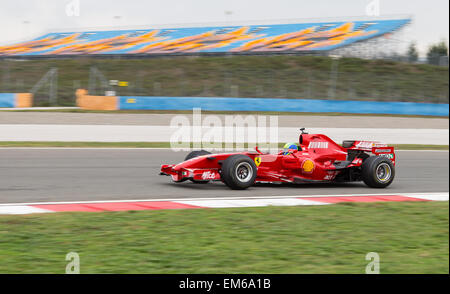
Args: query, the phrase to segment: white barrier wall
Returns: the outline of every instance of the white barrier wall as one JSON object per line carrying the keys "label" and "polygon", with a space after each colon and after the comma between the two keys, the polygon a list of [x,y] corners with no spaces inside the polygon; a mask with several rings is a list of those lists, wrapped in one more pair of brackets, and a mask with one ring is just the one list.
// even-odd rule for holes
{"label": "white barrier wall", "polygon": [[[146,126],[124,125],[39,125],[17,124],[0,124],[0,141],[55,141],[74,142],[78,141],[83,142],[169,142],[176,129],[165,126]],[[308,133],[323,133],[339,143],[345,140],[357,139],[364,140],[372,140],[381,141],[390,144],[417,144],[448,145],[449,139],[449,129],[405,129],[385,128],[381,129],[371,128],[309,128],[306,126]],[[286,127],[280,127],[278,130],[278,142],[291,142],[297,140],[299,133],[298,128]],[[225,131],[224,127],[221,127],[216,131],[224,133]],[[209,128],[202,128],[202,135],[207,132]],[[255,128],[250,128],[246,131],[256,132]]]}

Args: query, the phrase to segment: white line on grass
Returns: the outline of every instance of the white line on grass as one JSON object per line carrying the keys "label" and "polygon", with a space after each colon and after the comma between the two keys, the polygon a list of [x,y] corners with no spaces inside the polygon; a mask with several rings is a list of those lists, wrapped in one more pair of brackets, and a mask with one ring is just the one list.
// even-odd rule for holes
{"label": "white line on grass", "polygon": [[410,197],[427,195],[431,197],[438,198],[443,198],[448,200],[449,192],[434,192],[426,193],[428,192],[416,193],[405,193],[397,192],[395,193],[387,193],[365,194],[342,194],[326,195],[322,194],[316,195],[298,195],[276,196],[251,196],[229,197],[218,197],[196,198],[174,198],[152,199],[144,199],[122,200],[104,200],[82,201],[49,202],[42,202],[20,203],[10,203],[0,204],[0,206],[34,205],[66,204],[82,204],[105,203],[117,203],[140,202],[167,201],[179,202],[180,201],[184,201],[211,200],[232,200],[239,199],[243,200],[248,199],[267,199],[290,198],[301,198],[324,197],[347,197],[356,196],[360,197],[369,196],[405,196]]}

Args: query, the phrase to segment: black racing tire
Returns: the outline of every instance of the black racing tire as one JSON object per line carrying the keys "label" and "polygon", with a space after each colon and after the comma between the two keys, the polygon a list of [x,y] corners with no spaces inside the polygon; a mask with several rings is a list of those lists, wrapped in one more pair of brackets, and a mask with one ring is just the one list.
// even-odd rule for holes
{"label": "black racing tire", "polygon": [[237,154],[229,157],[223,162],[221,172],[221,176],[224,183],[230,188],[234,190],[241,190],[246,189],[254,184],[257,174],[257,169],[256,165],[253,160],[249,157],[245,155]]}
{"label": "black racing tire", "polygon": [[385,157],[381,156],[369,156],[363,163],[361,169],[362,178],[365,184],[370,187],[375,188],[384,188],[388,186],[393,182],[395,175],[395,168],[391,160]]}
{"label": "black racing tire", "polygon": [[212,153],[205,150],[196,150],[198,151],[193,151],[188,154],[185,158],[185,161],[196,157],[205,155],[210,154]]}
{"label": "black racing tire", "polygon": [[[205,150],[197,150],[199,151],[194,151],[190,152],[185,158],[185,161],[196,157],[210,154],[212,153]],[[198,184],[205,184],[209,182],[209,180],[198,180],[190,179],[191,182]]]}

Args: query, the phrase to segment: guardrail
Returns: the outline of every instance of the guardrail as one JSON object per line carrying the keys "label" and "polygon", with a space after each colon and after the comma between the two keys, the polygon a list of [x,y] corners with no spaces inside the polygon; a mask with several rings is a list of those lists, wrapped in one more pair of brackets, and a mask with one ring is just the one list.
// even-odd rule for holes
{"label": "guardrail", "polygon": [[0,93],[0,108],[17,108],[32,107],[33,101],[33,94],[29,93]]}
{"label": "guardrail", "polygon": [[100,110],[191,110],[194,108],[200,108],[205,111],[260,111],[283,112],[311,112],[318,113],[322,112],[368,114],[390,114],[413,115],[440,116],[449,116],[449,104],[418,103],[406,102],[351,101],[341,100],[286,99],[276,98],[242,98],[220,97],[169,97],[147,96],[89,96],[86,90],[80,90],[77,90],[77,105],[83,109]]}

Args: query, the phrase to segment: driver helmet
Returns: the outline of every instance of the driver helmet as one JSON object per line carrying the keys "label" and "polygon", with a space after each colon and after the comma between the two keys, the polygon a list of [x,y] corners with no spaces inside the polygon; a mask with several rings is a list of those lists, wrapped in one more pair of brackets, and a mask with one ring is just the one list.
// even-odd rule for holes
{"label": "driver helmet", "polygon": [[286,143],[283,148],[283,155],[287,155],[291,153],[292,153],[292,149],[297,151],[301,149],[298,147],[300,147],[298,143]]}

